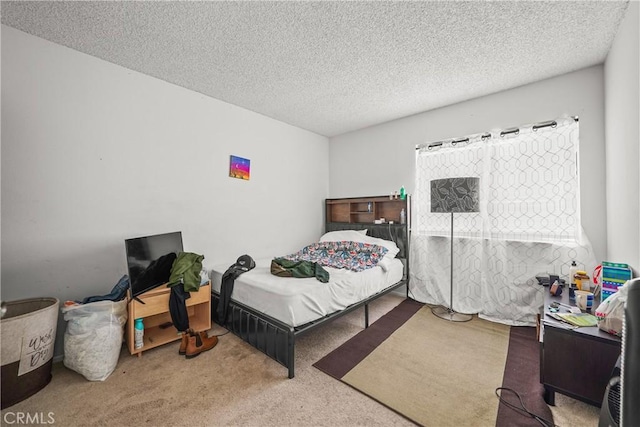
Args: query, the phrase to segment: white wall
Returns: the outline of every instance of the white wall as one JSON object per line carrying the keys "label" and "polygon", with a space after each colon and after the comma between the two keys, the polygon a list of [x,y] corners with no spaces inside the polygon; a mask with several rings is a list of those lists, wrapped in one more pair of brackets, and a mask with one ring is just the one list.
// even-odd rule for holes
{"label": "white wall", "polygon": [[611,261],[628,263],[635,269],[636,274],[640,273],[640,175],[638,170],[640,163],[640,91],[639,84],[640,78],[639,67],[640,59],[639,48],[640,4],[636,1],[629,4],[625,18],[621,24],[612,47],[605,62],[605,79],[606,171],[608,250],[608,257]]}
{"label": "white wall", "polygon": [[606,215],[604,202],[605,186],[604,157],[604,111],[603,66],[596,66],[502,92],[441,108],[336,137],[330,139],[330,198],[363,195],[374,195],[392,192],[404,185],[409,193],[413,193],[414,186],[415,146],[419,144],[553,119],[562,115],[579,116],[580,129],[581,209],[583,226],[593,245],[597,260],[604,260],[607,253],[606,226]]}
{"label": "white wall", "polygon": [[[1,296],[3,300],[48,296],[66,300],[107,293],[126,271],[124,238],[182,230],[185,250],[205,255],[205,267],[220,263],[228,265],[245,252],[256,258],[289,253],[318,238],[323,229],[324,201],[328,194],[328,138],[312,133],[49,42],[2,25],[2,237],[2,279]],[[230,154],[251,159],[251,180],[245,181],[228,177]]]}

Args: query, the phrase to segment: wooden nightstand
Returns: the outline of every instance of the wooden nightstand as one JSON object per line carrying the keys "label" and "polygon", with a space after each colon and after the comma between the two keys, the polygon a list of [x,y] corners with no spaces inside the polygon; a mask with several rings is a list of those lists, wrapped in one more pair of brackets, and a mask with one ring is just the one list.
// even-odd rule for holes
{"label": "wooden nightstand", "polygon": [[[131,354],[136,354],[140,357],[143,351],[180,339],[181,335],[173,325],[166,327],[159,327],[172,321],[169,311],[169,303],[170,289],[163,285],[138,296],[144,305],[135,299],[129,299],[128,308],[128,318],[126,332],[126,337],[128,348]],[[208,331],[211,327],[211,290],[210,283],[201,286],[199,291],[190,293],[191,297],[186,302],[190,326],[194,331]],[[134,322],[136,318],[143,318],[144,328],[144,343],[142,348],[136,349],[134,339]]]}

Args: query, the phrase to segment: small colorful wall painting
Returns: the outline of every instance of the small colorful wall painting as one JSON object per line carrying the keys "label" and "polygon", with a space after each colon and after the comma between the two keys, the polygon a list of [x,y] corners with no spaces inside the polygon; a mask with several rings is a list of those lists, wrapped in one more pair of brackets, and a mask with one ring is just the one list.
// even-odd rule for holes
{"label": "small colorful wall painting", "polygon": [[231,155],[230,158],[230,167],[229,176],[235,178],[246,180],[250,180],[250,160],[245,158],[240,157]]}

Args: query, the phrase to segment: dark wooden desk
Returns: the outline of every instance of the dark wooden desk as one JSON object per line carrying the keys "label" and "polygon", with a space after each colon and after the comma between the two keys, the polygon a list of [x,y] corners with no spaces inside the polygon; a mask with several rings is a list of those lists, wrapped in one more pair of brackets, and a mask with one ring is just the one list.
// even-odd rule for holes
{"label": "dark wooden desk", "polygon": [[[544,287],[545,297],[544,310],[541,321],[541,358],[540,381],[545,387],[545,401],[551,405],[555,405],[555,391],[599,407],[601,406],[606,386],[621,350],[621,339],[602,331],[596,327],[584,327],[573,329],[565,329],[555,320],[546,315],[549,311],[549,306],[554,300],[569,305],[576,305],[569,303],[569,292],[566,286],[561,297],[550,296],[548,287]],[[593,310],[594,314],[600,300],[596,299]],[[566,308],[560,307],[560,312],[569,312]]]}

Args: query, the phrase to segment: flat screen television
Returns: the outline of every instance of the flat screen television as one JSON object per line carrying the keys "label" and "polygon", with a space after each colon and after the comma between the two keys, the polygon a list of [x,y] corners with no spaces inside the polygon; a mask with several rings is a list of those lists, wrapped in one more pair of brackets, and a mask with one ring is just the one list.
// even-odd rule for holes
{"label": "flat screen television", "polygon": [[183,245],[181,232],[172,232],[163,234],[127,239],[125,241],[127,264],[130,284],[131,296],[136,297],[141,294],[159,286],[169,281],[172,265],[178,254],[183,251]]}

